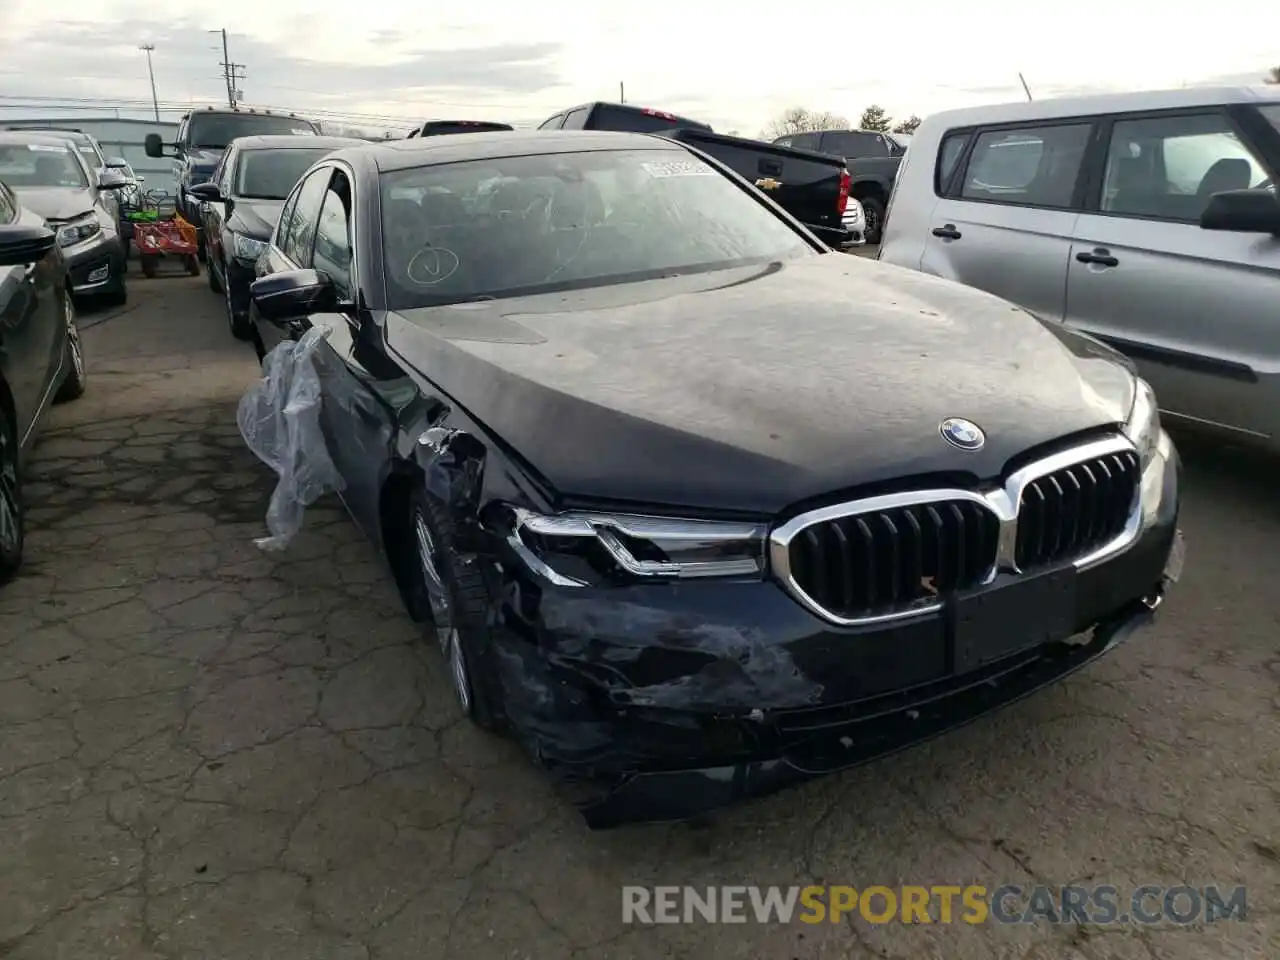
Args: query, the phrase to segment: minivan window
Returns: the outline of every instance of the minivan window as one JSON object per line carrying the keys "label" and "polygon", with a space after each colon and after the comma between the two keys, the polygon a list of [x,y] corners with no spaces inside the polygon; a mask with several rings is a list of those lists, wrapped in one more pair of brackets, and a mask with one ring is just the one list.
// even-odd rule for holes
{"label": "minivan window", "polygon": [[1280,132],[1280,104],[1270,104],[1259,108],[1259,112],[1276,128],[1277,132]]}
{"label": "minivan window", "polygon": [[1193,222],[1198,220],[1213,193],[1260,186],[1268,181],[1268,174],[1250,148],[1241,141],[1222,112],[1209,112],[1115,122],[1111,134],[1100,208],[1107,213]]}
{"label": "minivan window", "polygon": [[943,140],[940,146],[935,176],[935,192],[941,196],[950,182],[959,160],[963,153],[969,137],[968,133],[948,134]]}
{"label": "minivan window", "polygon": [[840,131],[824,134],[822,140],[822,148],[824,152],[851,159],[888,157],[889,151],[883,140],[878,135],[849,131]]}
{"label": "minivan window", "polygon": [[1082,123],[983,132],[979,135],[972,151],[961,192],[963,198],[1011,204],[1065,209],[1070,207],[1091,131],[1091,123]]}

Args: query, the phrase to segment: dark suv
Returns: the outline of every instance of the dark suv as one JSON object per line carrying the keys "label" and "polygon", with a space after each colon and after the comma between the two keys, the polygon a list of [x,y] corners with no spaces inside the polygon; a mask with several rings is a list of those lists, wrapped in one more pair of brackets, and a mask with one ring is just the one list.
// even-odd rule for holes
{"label": "dark suv", "polygon": [[[176,207],[180,215],[199,229],[201,221],[200,201],[189,193],[189,187],[211,179],[228,144],[234,139],[245,136],[293,134],[318,136],[320,130],[311,120],[298,116],[248,108],[218,108],[208,107],[192,111],[182,117],[174,143],[166,145],[159,134],[148,134],[144,142],[147,155],[154,158],[170,156],[175,158],[175,178],[177,185]],[[205,259],[204,237],[199,233],[199,252],[201,260]]]}

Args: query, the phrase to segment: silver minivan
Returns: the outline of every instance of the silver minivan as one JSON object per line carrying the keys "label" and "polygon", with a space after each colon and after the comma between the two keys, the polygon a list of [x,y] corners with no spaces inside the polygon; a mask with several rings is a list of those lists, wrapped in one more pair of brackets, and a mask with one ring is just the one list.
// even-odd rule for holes
{"label": "silver minivan", "polygon": [[1280,196],[1280,88],[1192,89],[976,107],[936,114],[921,123],[897,178],[879,259],[969,284],[1011,301],[1043,318],[1094,335],[1130,356],[1156,391],[1162,410],[1172,421],[1205,426],[1280,450]]}

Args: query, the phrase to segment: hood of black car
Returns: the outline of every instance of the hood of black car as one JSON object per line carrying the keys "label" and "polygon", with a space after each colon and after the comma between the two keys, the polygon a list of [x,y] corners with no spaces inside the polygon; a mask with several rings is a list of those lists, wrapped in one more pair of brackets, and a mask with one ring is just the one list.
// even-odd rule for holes
{"label": "hood of black car", "polygon": [[[764,514],[872,484],[911,478],[975,482],[1000,475],[1009,459],[1043,443],[1124,420],[1132,398],[1132,374],[1094,343],[1047,326],[999,298],[925,274],[833,253],[775,266],[518,299],[407,311],[388,320],[389,345],[515,450],[564,497]],[[985,430],[987,444],[976,453],[952,447],[940,435],[941,420],[965,417]]]}
{"label": "hood of black car", "polygon": [[283,201],[275,200],[236,199],[226,225],[235,232],[254,239],[268,240],[279,218],[283,205]]}
{"label": "hood of black car", "polygon": [[192,173],[199,175],[192,178],[192,183],[202,182],[201,177],[207,180],[216,169],[224,152],[222,149],[201,148],[188,151],[187,157]]}
{"label": "hood of black car", "polygon": [[48,220],[70,220],[92,212],[94,205],[94,195],[88,188],[62,187],[20,187],[15,190],[23,206]]}

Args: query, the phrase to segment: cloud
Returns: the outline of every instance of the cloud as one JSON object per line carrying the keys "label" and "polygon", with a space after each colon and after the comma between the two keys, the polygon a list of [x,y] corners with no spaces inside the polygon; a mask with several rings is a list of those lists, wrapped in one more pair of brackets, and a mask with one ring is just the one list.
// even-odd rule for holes
{"label": "cloud", "polygon": [[[307,56],[306,23],[296,23],[292,32],[297,41],[288,46],[234,33],[229,40],[232,61],[248,65],[240,85],[248,103],[309,109],[359,112],[360,105],[417,104],[426,115],[447,104],[502,104],[555,90],[562,82],[555,63],[562,47],[557,41],[537,41],[470,48],[429,49],[405,40],[405,32],[382,30],[364,38],[369,62],[339,62]],[[150,91],[142,42],[154,44],[153,61],[158,99],[164,103],[219,102],[225,98],[220,35],[190,21],[160,24],[139,20],[127,20],[110,23],[60,22],[43,24],[39,33],[9,47],[0,69],[0,87],[7,97],[117,98],[149,104]]]}

